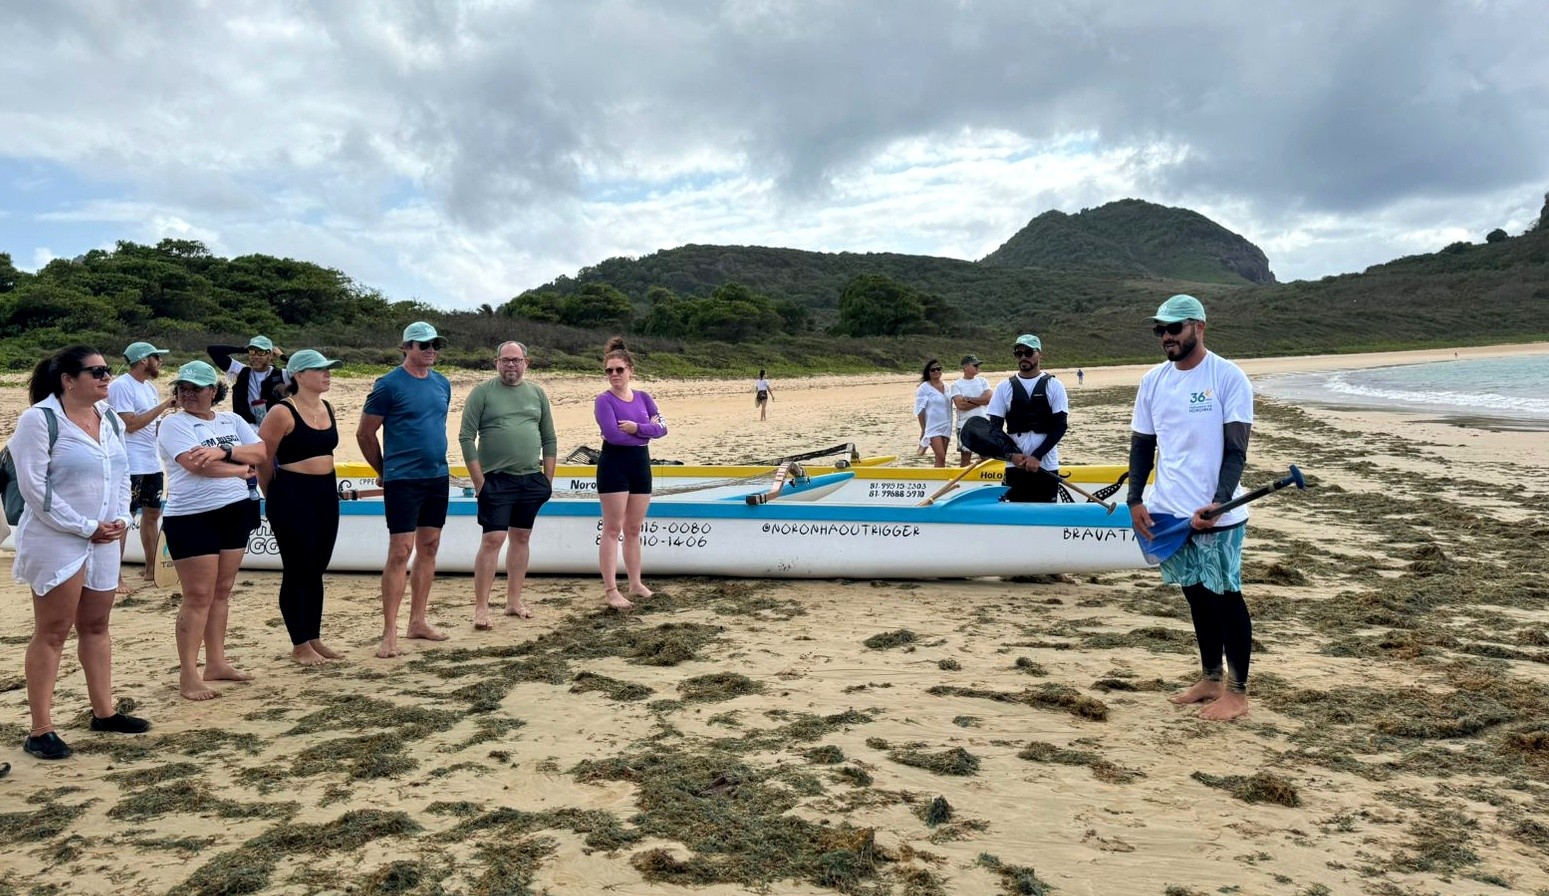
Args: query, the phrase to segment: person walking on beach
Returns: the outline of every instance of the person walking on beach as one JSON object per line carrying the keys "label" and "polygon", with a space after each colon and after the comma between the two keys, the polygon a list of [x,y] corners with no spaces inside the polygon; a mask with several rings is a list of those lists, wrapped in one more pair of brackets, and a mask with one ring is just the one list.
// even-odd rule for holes
{"label": "person walking on beach", "polygon": [[366,461],[376,471],[384,491],[384,512],[389,534],[389,551],[382,579],[383,635],[376,656],[383,658],[398,655],[397,618],[407,581],[411,596],[408,638],[440,641],[448,637],[428,623],[428,607],[438,549],[449,503],[446,423],[452,398],[448,380],[432,369],[445,342],[428,322],[416,321],[402,331],[403,364],[375,381],[365,404],[357,432],[357,443]]}
{"label": "person walking on beach", "polygon": [[[125,348],[124,357],[129,366],[128,376],[114,377],[108,387],[108,400],[124,425],[129,461],[130,483],[130,515],[140,515],[139,537],[145,561],[142,574],[142,584],[151,584],[158,552],[164,476],[156,446],[157,420],[174,406],[174,397],[162,400],[152,381],[159,377],[167,350],[158,349],[149,342],[135,342]],[[121,580],[118,593],[130,592]],[[126,545],[129,536],[127,530],[120,546]]]}
{"label": "person walking on beach", "polygon": [[61,654],[72,627],[77,633],[78,655],[87,685],[93,731],[140,734],[150,728],[148,721],[116,712],[111,685],[111,640],[108,629],[121,558],[120,540],[131,522],[129,464],[121,425],[107,401],[111,373],[99,351],[75,345],[39,362],[29,383],[31,406],[20,415],[9,446],[25,508],[15,530],[13,578],[30,586],[35,627],[26,648],[24,667],[31,727],[22,749],[37,759],[66,759],[74,752],[56,732],[51,713]]}
{"label": "person walking on beach", "polygon": [[459,446],[477,494],[478,520],[483,533],[474,564],[474,628],[484,631],[493,628],[488,606],[501,547],[508,541],[506,564],[507,580],[505,615],[528,619],[533,614],[523,601],[523,589],[530,556],[530,541],[536,515],[551,496],[556,467],[557,438],[548,397],[543,388],[525,377],[529,360],[526,345],[510,340],[500,345],[495,359],[498,376],[476,386],[467,397],[460,424]]}
{"label": "person walking on beach", "polygon": [[993,394],[987,379],[980,375],[981,360],[975,355],[969,354],[961,360],[962,376],[950,386],[948,394],[957,413],[956,431],[958,440],[960,466],[967,467],[971,464],[972,452],[963,446],[961,435],[963,425],[971,419],[988,416],[987,407]]}
{"label": "person walking on beach", "polygon": [[1040,337],[1024,333],[1012,346],[1018,369],[1014,376],[997,385],[988,407],[989,420],[993,428],[1006,430],[1022,452],[1007,469],[1005,482],[1009,489],[1005,500],[1013,502],[1053,502],[1059,499],[1058,444],[1067,430],[1069,405],[1066,390],[1056,377],[1041,370],[1042,348]]}
{"label": "person walking on beach", "polygon": [[[212,366],[202,361],[192,361],[180,366],[172,386],[179,410],[160,422],[156,444],[168,474],[168,499],[164,510],[163,533],[181,584],[182,597],[176,625],[181,695],[190,700],[205,700],[220,696],[207,681],[250,681],[252,676],[235,668],[225,653],[230,594],[247,548],[249,535],[260,523],[259,501],[254,500],[246,484],[267,461],[267,451],[252,426],[235,413],[213,409],[226,395],[227,385]],[[202,677],[198,660],[201,645],[206,653]]]}
{"label": "person walking on beach", "polygon": [[595,474],[604,521],[599,541],[599,568],[605,589],[604,600],[612,609],[630,609],[634,605],[617,589],[616,576],[620,539],[631,596],[649,599],[653,592],[643,584],[640,533],[649,505],[653,485],[649,441],[666,436],[668,429],[651,395],[631,387],[635,364],[622,339],[614,336],[607,344],[603,360],[609,388],[595,397],[594,414],[604,442]]}
{"label": "person walking on beach", "polygon": [[232,383],[233,410],[245,421],[256,428],[261,423],[268,410],[278,399],[277,390],[289,382],[289,373],[274,366],[275,361],[286,356],[267,336],[259,335],[250,339],[246,348],[246,363],[235,359],[245,350],[239,345],[217,344],[208,346],[207,351],[217,369],[227,374]]}
{"label": "person walking on beach", "polygon": [[1084,385],[1084,369],[1078,368],[1077,372],[1078,386]]}
{"label": "person walking on beach", "polygon": [[275,413],[266,415],[258,432],[273,463],[259,466],[259,478],[266,497],[266,511],[280,554],[283,570],[278,599],[280,611],[292,643],[292,660],[305,667],[341,657],[320,639],[324,596],[323,578],[336,545],[340,514],[333,452],[338,446],[338,429],[334,409],[322,395],[331,389],[331,371],[343,365],[313,349],[302,349],[289,358],[290,383],[279,390]]}
{"label": "person walking on beach", "polygon": [[760,413],[760,423],[766,420],[768,402],[772,400],[772,390],[766,376],[766,370],[761,368],[754,385],[755,401]]}
{"label": "person walking on beach", "polygon": [[[1208,720],[1230,720],[1248,713],[1247,687],[1252,637],[1252,622],[1241,591],[1241,563],[1247,507],[1238,508],[1209,521],[1200,514],[1234,497],[1246,461],[1253,416],[1251,382],[1236,365],[1205,349],[1206,315],[1201,302],[1189,295],[1175,295],[1165,301],[1153,316],[1154,330],[1167,360],[1142,376],[1133,412],[1127,501],[1136,530],[1149,537],[1153,526],[1152,511],[1190,518],[1193,534],[1183,547],[1161,564],[1163,583],[1180,585],[1190,607],[1203,673],[1200,682],[1169,699],[1179,705],[1207,703],[1198,716]],[[1143,501],[1143,490],[1154,465],[1157,473],[1149,504]]]}
{"label": "person walking on beach", "polygon": [[952,411],[946,388],[942,382],[942,364],[933,358],[927,361],[921,371],[921,381],[916,391],[914,410],[920,426],[920,454],[928,448],[933,453],[933,466],[939,468],[945,467],[947,447],[952,431]]}

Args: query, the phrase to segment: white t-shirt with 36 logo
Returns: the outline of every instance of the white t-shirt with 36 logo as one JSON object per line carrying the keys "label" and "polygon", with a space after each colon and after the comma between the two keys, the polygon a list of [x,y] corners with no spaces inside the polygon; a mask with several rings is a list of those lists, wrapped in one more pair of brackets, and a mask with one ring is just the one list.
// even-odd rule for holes
{"label": "white t-shirt with 36 logo", "polygon": [[[1230,422],[1253,423],[1252,386],[1246,375],[1234,364],[1207,350],[1203,361],[1190,370],[1180,370],[1171,362],[1164,362],[1146,373],[1139,386],[1132,421],[1133,431],[1158,437],[1158,457],[1154,486],[1147,504],[1148,510],[1185,518],[1214,500],[1225,443],[1223,425]],[[1217,526],[1231,526],[1248,519],[1247,507],[1240,507],[1217,518]]]}

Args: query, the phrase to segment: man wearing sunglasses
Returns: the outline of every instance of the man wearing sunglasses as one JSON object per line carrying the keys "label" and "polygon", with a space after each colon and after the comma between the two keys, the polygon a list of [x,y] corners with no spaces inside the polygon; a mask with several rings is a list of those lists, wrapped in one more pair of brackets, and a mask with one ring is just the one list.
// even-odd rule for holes
{"label": "man wearing sunglasses", "polygon": [[[1175,295],[1164,302],[1153,317],[1153,331],[1167,360],[1146,373],[1141,380],[1133,412],[1128,503],[1135,529],[1149,537],[1155,512],[1190,519],[1194,532],[1184,546],[1160,565],[1164,584],[1179,584],[1189,604],[1201,659],[1203,677],[1194,686],[1170,698],[1175,705],[1205,704],[1198,717],[1209,720],[1229,720],[1248,713],[1246,692],[1252,640],[1251,618],[1241,592],[1241,562],[1246,506],[1207,521],[1200,514],[1234,497],[1245,464],[1253,416],[1251,383],[1238,367],[1205,348],[1206,312],[1194,296]],[[1148,501],[1142,493],[1154,466],[1157,476]]]}
{"label": "man wearing sunglasses", "polygon": [[375,469],[384,490],[384,513],[389,533],[389,552],[382,579],[383,635],[376,656],[384,658],[398,655],[397,618],[407,582],[411,595],[408,638],[441,641],[448,637],[428,623],[428,604],[440,538],[448,510],[447,422],[452,392],[448,380],[432,369],[444,344],[433,326],[420,320],[402,331],[403,364],[376,380],[366,401],[357,431],[357,443],[366,461]]}
{"label": "man wearing sunglasses", "polygon": [[274,345],[268,337],[259,335],[250,339],[245,349],[239,345],[218,344],[208,346],[207,351],[217,370],[225,371],[233,385],[231,393],[234,412],[256,428],[261,423],[269,408],[279,400],[277,390],[289,382],[289,374],[275,366],[275,362],[285,356],[283,351]]}
{"label": "man wearing sunglasses", "polygon": [[1016,375],[997,385],[988,405],[989,421],[993,429],[1004,429],[1016,443],[1021,453],[1012,456],[1012,465],[1007,468],[1005,482],[1009,489],[1005,500],[1013,502],[1052,502],[1059,499],[1058,444],[1066,431],[1069,406],[1065,388],[1054,376],[1041,370],[1042,348],[1040,337],[1025,333],[1014,342],[1013,352],[1018,368]]}

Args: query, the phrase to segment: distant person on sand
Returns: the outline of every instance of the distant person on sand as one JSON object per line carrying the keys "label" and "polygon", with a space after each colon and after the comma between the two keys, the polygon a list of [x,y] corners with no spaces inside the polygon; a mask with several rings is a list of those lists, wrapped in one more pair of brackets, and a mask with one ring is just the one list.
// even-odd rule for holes
{"label": "distant person on sand", "polygon": [[56,732],[51,713],[61,656],[72,627],[77,633],[79,662],[85,677],[93,731],[140,734],[150,728],[148,721],[117,713],[111,690],[112,645],[108,627],[121,560],[120,539],[131,521],[129,465],[121,427],[107,401],[111,373],[101,354],[85,346],[73,346],[41,361],[35,367],[29,385],[31,406],[21,413],[9,446],[25,507],[14,534],[13,578],[30,586],[34,628],[25,652],[24,671],[32,728],[23,742],[24,752],[43,760],[67,759],[74,752]]}
{"label": "distant person on sand", "polygon": [[400,346],[404,359],[401,365],[375,381],[365,404],[357,431],[357,445],[382,482],[385,520],[389,533],[388,556],[382,579],[383,634],[376,656],[384,658],[398,655],[397,620],[406,583],[412,593],[407,638],[440,641],[448,638],[428,621],[428,602],[435,575],[436,558],[449,504],[446,424],[451,401],[451,388],[447,379],[432,369],[445,343],[431,324],[418,320],[404,329]]}
{"label": "distant person on sand", "polygon": [[1013,348],[1018,370],[1014,376],[997,385],[988,407],[990,423],[996,429],[1004,428],[1022,452],[1007,469],[1005,482],[1009,490],[1004,500],[1022,503],[1045,503],[1059,500],[1059,461],[1058,444],[1066,432],[1069,406],[1066,390],[1057,378],[1041,369],[1042,347],[1040,338],[1032,333],[1018,336]]}
{"label": "distant person on sand", "polygon": [[1084,369],[1078,368],[1077,372],[1078,386],[1079,386],[1084,384]]}
{"label": "distant person on sand", "polygon": [[620,538],[631,596],[649,599],[653,592],[643,584],[640,533],[649,505],[653,482],[648,443],[667,434],[667,427],[652,396],[631,386],[635,364],[622,339],[614,336],[606,346],[603,361],[609,388],[597,396],[593,408],[603,441],[596,477],[604,521],[599,543],[599,568],[605,589],[606,604],[616,609],[632,609],[633,603],[624,597],[615,585]]}
{"label": "distant person on sand", "polygon": [[[170,353],[147,342],[135,342],[125,348],[124,357],[129,366],[128,376],[114,377],[108,388],[108,399],[124,425],[130,466],[130,514],[140,514],[139,538],[145,560],[141,577],[144,583],[151,583],[159,545],[160,523],[165,482],[163,469],[156,448],[157,420],[174,406],[174,398],[162,399],[152,381],[160,376],[164,356]],[[130,590],[121,582],[117,592],[126,593]],[[127,533],[121,545],[127,543]]]}
{"label": "distant person on sand", "polygon": [[754,385],[755,397],[755,402],[760,414],[759,418],[761,422],[766,419],[768,402],[772,400],[772,390],[766,376],[766,370],[761,368]]}
{"label": "distant person on sand", "polygon": [[[1247,508],[1238,508],[1210,521],[1199,514],[1233,498],[1246,462],[1253,415],[1251,382],[1236,365],[1205,349],[1206,313],[1200,301],[1188,295],[1175,295],[1163,303],[1153,317],[1153,328],[1167,360],[1142,376],[1133,412],[1128,503],[1136,530],[1149,537],[1153,524],[1151,510],[1179,517],[1192,517],[1193,536],[1160,566],[1164,584],[1180,584],[1190,607],[1202,665],[1202,680],[1170,700],[1177,704],[1207,703],[1198,716],[1208,720],[1229,720],[1248,713],[1247,689],[1253,625],[1241,591],[1241,564]],[[1143,504],[1143,490],[1160,450],[1160,460],[1150,502]]]}
{"label": "distant person on sand", "polygon": [[267,498],[266,511],[280,554],[283,570],[278,600],[280,611],[292,643],[292,660],[306,667],[341,657],[320,639],[325,592],[323,580],[336,544],[340,517],[334,455],[339,440],[335,411],[322,395],[331,389],[331,371],[343,365],[312,349],[302,349],[289,359],[290,383],[279,391],[280,399],[258,430],[273,463],[259,467],[259,478]]}
{"label": "distant person on sand", "polygon": [[498,375],[472,388],[462,414],[459,435],[460,448],[477,496],[478,520],[483,533],[474,564],[474,627],[482,631],[493,628],[488,606],[501,547],[508,542],[505,616],[532,618],[522,594],[530,556],[530,538],[539,509],[550,499],[556,470],[557,438],[548,397],[542,387],[525,377],[529,358],[526,346],[511,340],[499,346],[495,360]]}
{"label": "distant person on sand", "polygon": [[970,353],[961,360],[962,376],[950,386],[948,394],[957,413],[955,430],[957,434],[960,466],[967,467],[971,464],[972,453],[963,446],[961,439],[962,426],[970,419],[989,416],[987,408],[993,392],[987,380],[980,375],[981,359]]}
{"label": "distant person on sand", "polygon": [[289,381],[287,372],[275,366],[274,362],[286,356],[267,336],[259,335],[250,339],[245,349],[246,363],[235,359],[243,354],[244,348],[239,345],[217,344],[208,346],[207,350],[217,369],[226,374],[232,383],[233,410],[244,420],[255,427],[261,423],[268,410],[278,399],[277,391]]}
{"label": "distant person on sand", "polygon": [[914,410],[920,426],[920,454],[928,448],[933,454],[933,466],[938,468],[945,467],[946,454],[952,431],[952,407],[942,380],[943,369],[939,360],[932,358],[922,368],[921,381],[916,391]]}
{"label": "distant person on sand", "polygon": [[[220,695],[205,683],[212,681],[249,681],[253,676],[234,667],[225,652],[230,595],[252,532],[260,523],[259,501],[254,500],[246,483],[267,460],[267,451],[253,427],[233,412],[214,410],[226,396],[227,384],[209,363],[194,361],[181,365],[171,386],[180,410],[160,421],[157,446],[168,474],[168,495],[163,518],[163,534],[181,584],[182,596],[176,626],[181,696],[191,700],[207,700]],[[202,677],[198,666],[201,645],[206,655]]]}

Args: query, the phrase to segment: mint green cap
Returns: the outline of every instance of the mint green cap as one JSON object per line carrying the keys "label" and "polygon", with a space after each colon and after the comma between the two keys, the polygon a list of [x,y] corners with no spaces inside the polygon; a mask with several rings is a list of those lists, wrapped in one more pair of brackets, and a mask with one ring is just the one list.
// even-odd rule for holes
{"label": "mint green cap", "polygon": [[151,343],[142,341],[130,344],[124,351],[124,357],[131,366],[151,355],[164,356],[170,353],[169,350],[159,349]]}
{"label": "mint green cap", "polygon": [[261,335],[257,335],[248,341],[248,348],[257,348],[266,352],[273,352],[273,343],[268,337]]}
{"label": "mint green cap", "polygon": [[1178,294],[1167,299],[1158,309],[1152,319],[1161,323],[1171,323],[1188,320],[1205,321],[1206,315],[1202,303],[1194,297],[1186,294]]}
{"label": "mint green cap", "polygon": [[404,329],[402,339],[402,343],[415,342],[429,342],[438,338],[438,333],[432,325],[423,321],[416,321]]}
{"label": "mint green cap", "polygon": [[202,388],[213,386],[218,382],[218,374],[211,365],[203,361],[190,361],[180,367],[173,382],[186,382]]}
{"label": "mint green cap", "polygon": [[1025,346],[1032,349],[1042,351],[1041,339],[1037,336],[1032,334],[1023,334],[1015,341],[1014,346]]}
{"label": "mint green cap", "polygon": [[321,353],[312,349],[304,349],[291,354],[286,363],[286,370],[292,374],[309,370],[320,369],[334,369],[342,366],[344,362],[327,358]]}

